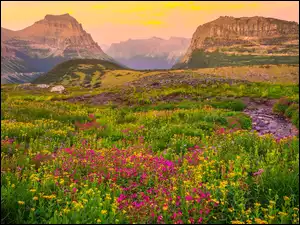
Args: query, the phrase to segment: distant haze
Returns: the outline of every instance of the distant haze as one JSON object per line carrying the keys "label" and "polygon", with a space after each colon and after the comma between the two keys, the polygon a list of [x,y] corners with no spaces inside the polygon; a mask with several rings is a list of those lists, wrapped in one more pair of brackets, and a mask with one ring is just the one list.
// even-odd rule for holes
{"label": "distant haze", "polygon": [[12,1],[8,2],[1,1],[1,27],[7,28],[13,30],[19,30],[29,26],[35,22],[44,18],[45,14],[52,14],[56,15],[68,13],[75,18],[84,26],[84,29],[92,35],[93,39],[101,45],[108,45],[130,39],[143,39],[155,36],[167,39],[173,36],[191,38],[197,27],[202,24],[216,19],[220,16],[248,17],[253,16],[258,16],[271,17],[291,21],[299,22],[299,1],[289,2],[285,1],[267,2],[257,2],[253,1],[245,2],[162,2],[110,2],[106,1],[100,2],[21,2]]}

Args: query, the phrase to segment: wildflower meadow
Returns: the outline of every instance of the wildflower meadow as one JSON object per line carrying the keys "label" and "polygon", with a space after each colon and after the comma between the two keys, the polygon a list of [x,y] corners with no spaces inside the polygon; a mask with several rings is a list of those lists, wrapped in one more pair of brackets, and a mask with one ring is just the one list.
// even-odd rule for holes
{"label": "wildflower meadow", "polygon": [[[160,106],[139,105],[135,107],[95,106],[86,104],[70,103],[62,100],[40,99],[39,94],[31,98],[7,91],[2,103],[1,140],[1,223],[66,223],[119,224],[126,223],[185,224],[219,223],[244,224],[299,224],[299,136],[292,136],[277,138],[270,134],[261,135],[251,129],[251,119],[239,110],[231,107],[215,107],[209,104],[185,103]],[[281,99],[275,107],[280,108]],[[292,108],[296,108],[298,103],[294,103]]]}

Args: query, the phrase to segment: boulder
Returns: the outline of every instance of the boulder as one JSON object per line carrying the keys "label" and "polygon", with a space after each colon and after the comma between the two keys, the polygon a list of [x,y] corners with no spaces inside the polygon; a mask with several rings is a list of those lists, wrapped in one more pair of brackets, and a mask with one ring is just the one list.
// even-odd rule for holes
{"label": "boulder", "polygon": [[63,93],[65,91],[65,87],[61,85],[57,85],[59,86],[55,86],[51,88],[50,92],[54,92]]}
{"label": "boulder", "polygon": [[49,88],[50,86],[51,85],[43,84],[38,84],[37,87],[40,88]]}

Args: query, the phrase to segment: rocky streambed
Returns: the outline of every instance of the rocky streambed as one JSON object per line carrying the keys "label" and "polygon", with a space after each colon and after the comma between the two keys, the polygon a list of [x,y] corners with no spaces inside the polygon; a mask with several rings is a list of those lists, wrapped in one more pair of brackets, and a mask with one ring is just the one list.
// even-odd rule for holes
{"label": "rocky streambed", "polygon": [[273,134],[277,138],[281,138],[289,136],[294,136],[298,134],[298,129],[287,119],[282,116],[273,113],[272,108],[275,101],[271,100],[266,101],[248,102],[246,110],[245,108],[244,113],[250,116],[252,120],[252,130],[258,131],[261,135],[269,133]]}

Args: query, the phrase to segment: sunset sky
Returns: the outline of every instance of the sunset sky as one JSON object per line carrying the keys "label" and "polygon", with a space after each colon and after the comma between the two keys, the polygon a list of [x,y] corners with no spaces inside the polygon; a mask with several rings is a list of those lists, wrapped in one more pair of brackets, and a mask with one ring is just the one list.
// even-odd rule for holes
{"label": "sunset sky", "polygon": [[109,44],[126,40],[130,38],[135,39],[148,38],[154,36],[164,38],[168,38],[172,36],[191,38],[197,27],[202,24],[226,15],[235,17],[252,16],[257,16],[272,17],[286,20],[299,22],[299,2],[256,2],[252,1],[246,2],[175,2],[117,2],[101,1],[103,2],[49,2],[9,2],[1,1],[1,27],[7,28],[13,30],[19,30],[31,25],[35,22],[44,18],[45,14],[53,14],[55,15],[68,13],[75,18],[81,23],[86,31],[91,34],[94,40],[100,44]]}

